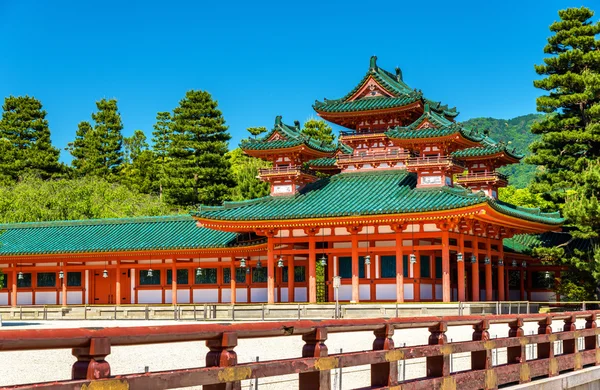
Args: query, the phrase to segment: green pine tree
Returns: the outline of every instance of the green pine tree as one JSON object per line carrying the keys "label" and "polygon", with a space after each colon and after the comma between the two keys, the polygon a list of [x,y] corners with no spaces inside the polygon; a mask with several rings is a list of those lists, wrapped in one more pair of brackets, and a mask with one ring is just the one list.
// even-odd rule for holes
{"label": "green pine tree", "polygon": [[101,164],[94,169],[95,174],[112,180],[116,180],[123,163],[124,159],[122,147],[123,145],[123,137],[121,132],[123,128],[120,114],[118,110],[116,99],[103,99],[95,103],[98,111],[92,114],[92,118],[95,122],[94,129],[95,137],[98,137],[98,148]]}
{"label": "green pine tree", "polygon": [[250,127],[246,129],[248,130],[247,131],[256,138],[259,135],[267,131],[266,127]]}
{"label": "green pine tree", "polygon": [[67,149],[73,157],[73,158],[71,163],[75,171],[76,176],[82,177],[89,174],[93,174],[96,169],[101,166],[102,162],[101,161],[99,140],[91,124],[87,121],[83,121],[78,124],[78,128],[76,132],[76,137],[74,141],[68,144]]}
{"label": "green pine tree", "polygon": [[38,176],[43,179],[47,179],[61,173],[62,167],[58,160],[59,156],[59,150],[51,145],[50,132],[45,110],[43,110],[41,102],[33,97],[25,96],[8,96],[4,101],[2,117],[0,121],[0,138],[8,140],[13,145],[14,170],[2,172],[1,176],[10,176],[14,179],[18,179],[24,175],[31,174]]}
{"label": "green pine tree", "polygon": [[178,205],[189,206],[197,204],[218,205],[229,198],[231,188],[235,185],[228,160],[224,157],[228,149],[228,141],[231,137],[227,131],[228,127],[217,104],[207,91],[187,91],[185,98],[180,101],[180,105],[174,110],[172,119],[173,139],[169,149],[168,174],[166,193],[171,201]]}
{"label": "green pine tree", "polygon": [[130,164],[137,159],[142,152],[148,149],[148,144],[146,141],[146,136],[142,130],[135,130],[133,135],[130,137],[123,137],[124,155],[124,161],[128,164]]}
{"label": "green pine tree", "polygon": [[331,127],[327,123],[322,120],[314,119],[311,118],[305,122],[303,128],[301,132],[306,135],[312,138],[319,140],[328,145],[333,146],[334,144],[335,136]]}
{"label": "green pine tree", "polygon": [[154,126],[153,136],[152,140],[153,144],[153,153],[156,158],[155,164],[157,179],[159,197],[162,201],[163,195],[163,187],[166,182],[166,167],[168,159],[169,151],[171,145],[173,134],[171,119],[171,114],[168,112],[158,112],[156,118],[156,122]]}

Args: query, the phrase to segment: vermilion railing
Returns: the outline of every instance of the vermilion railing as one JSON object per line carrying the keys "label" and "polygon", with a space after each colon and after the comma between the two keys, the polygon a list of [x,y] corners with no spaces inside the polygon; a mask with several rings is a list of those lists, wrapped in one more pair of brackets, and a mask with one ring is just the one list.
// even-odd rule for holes
{"label": "vermilion railing", "polygon": [[304,169],[298,166],[282,166],[284,167],[263,168],[259,169],[259,175],[267,175],[290,174],[298,174],[302,173],[307,174],[314,175],[314,172],[309,170]]}
{"label": "vermilion railing", "polygon": [[388,151],[384,152],[369,152],[369,153],[354,155],[356,154],[346,154],[338,156],[338,162],[341,163],[371,162],[376,161],[403,161],[409,158],[411,156],[407,153],[393,152]]}
{"label": "vermilion railing", "polygon": [[507,176],[501,173],[494,171],[491,172],[478,172],[474,173],[458,174],[455,178],[457,182],[481,181],[489,180],[490,181],[508,181]]}
{"label": "vermilion railing", "polygon": [[464,167],[464,163],[451,157],[443,156],[439,156],[437,157],[414,157],[407,160],[407,166],[411,167],[412,166],[426,166],[453,165],[461,167]]}
{"label": "vermilion railing", "polygon": [[[597,311],[583,311],[570,313],[515,315],[464,316],[279,322],[264,323],[216,324],[86,329],[23,330],[4,330],[0,339],[0,350],[5,351],[70,348],[77,359],[72,370],[72,380],[13,386],[17,389],[77,389],[85,388],[136,389],[159,389],[203,385],[205,389],[241,389],[241,380],[293,374],[298,374],[300,390],[331,389],[331,369],[371,365],[371,388],[387,388],[400,384],[403,389],[492,389],[504,384],[528,382],[536,377],[560,375],[561,371],[578,370],[587,365],[600,365],[600,351],[598,344]],[[111,378],[108,357],[112,346],[117,346],[194,341],[205,340],[209,350],[206,359],[206,367],[123,375]],[[238,364],[235,349],[239,339],[288,337],[301,336],[305,343],[299,358]],[[374,334],[373,350],[330,355],[326,346],[328,333],[353,332],[371,330]],[[428,328],[430,334],[427,345],[396,348],[392,337],[395,331],[414,328]],[[425,357],[427,377],[398,382],[398,361]],[[449,327],[469,325],[473,328],[472,341],[449,343],[446,334]],[[450,355],[457,353],[470,353],[470,370],[451,372]],[[491,340],[488,330],[491,324],[506,324],[506,337]],[[492,351],[499,348],[507,348],[507,364],[493,365]],[[523,327],[525,322],[535,322],[538,326],[537,334],[526,336]],[[528,360],[525,349],[530,345],[537,345],[537,359]],[[562,354],[555,354],[554,346],[556,341],[562,341]],[[585,328],[577,330],[575,324],[578,319],[585,319]],[[583,338],[583,348],[579,349],[578,338]],[[271,342],[275,347],[279,340],[275,339]],[[559,331],[553,333],[552,326]]]}

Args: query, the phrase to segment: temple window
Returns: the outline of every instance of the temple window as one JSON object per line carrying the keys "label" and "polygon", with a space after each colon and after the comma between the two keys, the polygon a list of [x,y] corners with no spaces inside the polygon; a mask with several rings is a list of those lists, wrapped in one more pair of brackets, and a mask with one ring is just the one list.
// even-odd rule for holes
{"label": "temple window", "polygon": [[49,273],[37,273],[37,287],[55,287],[56,285],[56,273],[52,272],[47,272]]}
{"label": "temple window", "polygon": [[7,274],[3,274],[2,287],[3,288],[7,288],[8,284],[8,276]]}
{"label": "temple window", "polygon": [[431,278],[431,259],[429,255],[421,255],[420,258],[420,274],[421,278]]}
{"label": "temple window", "polygon": [[395,278],[396,274],[396,256],[381,256],[380,261],[380,265],[381,267],[380,272],[381,278]]}
{"label": "temple window", "polygon": [[352,258],[350,257],[340,257],[338,258],[339,266],[339,276],[342,278],[348,278],[348,279],[352,278]]}
{"label": "temple window", "polygon": [[23,279],[17,278],[17,287],[31,287],[31,273],[23,273],[22,278]]}
{"label": "temple window", "polygon": [[267,282],[267,270],[264,266],[260,268],[252,268],[252,282],[255,283],[263,283]]}
{"label": "temple window", "polygon": [[[305,268],[304,266],[294,266],[294,282],[304,282],[306,281]],[[282,282],[288,282],[288,267],[284,267],[283,269],[282,267]]]}
{"label": "temple window", "polygon": [[[215,268],[205,268],[207,269],[202,269],[202,273],[201,275],[195,274],[195,284],[216,284],[217,282],[217,269]],[[178,278],[179,280],[179,276],[178,274]],[[186,279],[187,281],[187,277],[186,275]]]}
{"label": "temple window", "polygon": [[435,278],[440,279],[441,279],[443,274],[442,265],[442,257],[435,257]]}
{"label": "temple window", "polygon": [[[184,285],[189,283],[188,280],[188,269],[178,269],[177,272],[177,284],[181,284]],[[171,285],[172,283],[172,270],[168,269],[167,272],[167,285]]]}
{"label": "temple window", "polygon": [[[246,281],[246,272],[245,268],[236,268],[236,282],[239,283],[245,283]],[[223,271],[223,283],[230,283],[231,281],[231,272],[230,268],[224,268]]]}
{"label": "temple window", "polygon": [[148,276],[148,271],[146,270],[140,270],[139,273],[139,284],[142,285],[159,285],[161,284],[160,280],[160,270],[154,270],[152,274],[152,276]]}
{"label": "temple window", "polygon": [[81,272],[67,272],[67,286],[70,287],[81,287]]}
{"label": "temple window", "polygon": [[534,289],[545,289],[550,290],[554,288],[555,283],[555,279],[554,272],[546,271],[532,271],[531,274],[531,287]]}

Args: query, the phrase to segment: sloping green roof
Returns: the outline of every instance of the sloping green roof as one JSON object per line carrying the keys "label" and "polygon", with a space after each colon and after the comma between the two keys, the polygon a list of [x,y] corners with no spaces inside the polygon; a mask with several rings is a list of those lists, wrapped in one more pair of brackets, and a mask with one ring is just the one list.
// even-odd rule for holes
{"label": "sloping green roof", "polygon": [[[338,147],[329,145],[319,140],[308,137],[300,132],[300,124],[297,120],[294,126],[283,124],[281,116],[277,116],[275,120],[275,124],[272,130],[263,137],[257,139],[249,138],[241,141],[240,146],[243,150],[268,150],[292,148],[303,144],[312,149],[327,153],[332,153],[336,151]],[[281,139],[268,141],[276,132],[286,139]]]}
{"label": "sloping green roof", "polygon": [[307,164],[311,167],[336,167],[337,159],[334,157],[324,157],[322,158],[314,159],[307,162]]}
{"label": "sloping green roof", "polygon": [[144,217],[113,219],[44,222],[32,223],[0,224],[0,256],[15,255],[129,251],[221,248],[236,246],[238,234],[197,227],[194,218],[187,216]]}
{"label": "sloping green roof", "polygon": [[534,248],[541,247],[553,247],[562,246],[567,254],[573,253],[574,250],[587,251],[593,250],[593,244],[592,240],[574,239],[568,231],[561,232],[547,232],[540,234],[520,234],[503,240],[503,244],[505,251],[524,254],[531,255]]}
{"label": "sloping green roof", "polygon": [[193,214],[199,217],[215,220],[276,220],[369,215],[408,213],[447,210],[488,202],[499,211],[514,215],[524,219],[552,224],[559,224],[563,221],[557,216],[544,215],[534,210],[513,209],[505,204],[492,201],[482,193],[476,193],[460,188],[441,187],[428,189],[416,189],[416,174],[405,171],[374,171],[369,171],[337,174],[308,185],[298,194],[287,196],[269,196],[249,201],[237,202],[227,202],[221,207],[209,207],[203,206]]}
{"label": "sloping green roof", "polygon": [[[370,65],[369,69],[365,75],[355,87],[341,99],[331,100],[325,98],[323,102],[315,101],[313,108],[318,111],[325,112],[349,112],[382,109],[400,107],[420,100],[431,105],[434,110],[438,113],[453,117],[459,114],[455,108],[450,109],[447,105],[432,101],[424,98],[422,92],[411,88],[403,81],[401,72],[398,67],[396,76],[376,65],[377,56],[372,56],[370,60]],[[390,93],[394,97],[366,97],[352,101],[348,101],[367,81],[371,77],[376,80],[384,89]]]}
{"label": "sloping green roof", "polygon": [[494,145],[488,145],[476,147],[468,148],[456,151],[451,153],[452,157],[458,158],[477,157],[487,156],[494,155],[500,153],[504,153],[511,157],[520,160],[525,156],[520,154],[519,154],[514,150],[509,150],[505,145],[501,144]]}

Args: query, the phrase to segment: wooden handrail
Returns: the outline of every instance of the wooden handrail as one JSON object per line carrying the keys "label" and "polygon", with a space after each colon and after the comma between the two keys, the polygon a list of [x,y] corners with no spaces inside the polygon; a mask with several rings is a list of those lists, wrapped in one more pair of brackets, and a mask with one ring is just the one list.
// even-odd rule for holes
{"label": "wooden handrail", "polygon": [[465,173],[456,175],[456,180],[459,181],[482,180],[483,179],[499,180],[508,181],[507,176],[499,172],[495,171],[489,172],[481,172]]}
{"label": "wooden handrail", "polygon": [[361,162],[371,161],[390,160],[390,161],[405,160],[411,156],[405,152],[393,152],[387,151],[385,152],[370,152],[362,154],[345,154],[337,156],[340,163]]}

